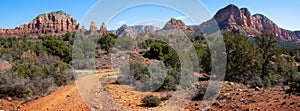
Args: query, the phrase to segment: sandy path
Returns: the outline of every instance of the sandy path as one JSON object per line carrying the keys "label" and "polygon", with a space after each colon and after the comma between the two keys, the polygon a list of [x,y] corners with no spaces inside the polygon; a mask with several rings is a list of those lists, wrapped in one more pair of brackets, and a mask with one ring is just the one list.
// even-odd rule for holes
{"label": "sandy path", "polygon": [[[59,111],[63,110],[64,111],[90,111],[90,110],[87,105],[86,105],[84,100],[81,96],[77,88],[77,86],[74,82],[73,84],[63,87],[52,93],[51,94],[28,103],[27,103],[20,109],[18,110],[25,111],[51,111],[55,110],[55,111],[59,110]],[[82,80],[89,80],[92,78],[96,79],[106,75],[116,74],[113,72],[107,72],[105,73],[101,73],[97,75],[94,75],[83,77],[79,82]],[[88,87],[91,88],[93,87]]]}
{"label": "sandy path", "polygon": [[64,87],[54,92],[49,95],[33,101],[24,105],[20,110],[29,111],[35,111],[60,110],[77,110],[77,111],[81,110],[85,110],[85,111],[89,110],[89,109],[81,97],[79,93],[75,84],[73,84]]}

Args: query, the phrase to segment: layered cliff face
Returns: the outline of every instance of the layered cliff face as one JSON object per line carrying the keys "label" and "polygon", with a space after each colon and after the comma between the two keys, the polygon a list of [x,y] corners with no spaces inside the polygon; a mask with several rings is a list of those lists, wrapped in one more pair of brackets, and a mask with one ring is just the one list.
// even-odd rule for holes
{"label": "layered cliff face", "polygon": [[[216,13],[214,17],[213,17],[219,26],[221,30],[236,32],[244,34],[250,36],[255,36],[259,34],[264,30],[272,32],[274,36],[278,37],[279,39],[288,40],[295,40],[300,38],[300,36],[294,32],[280,28],[277,25],[264,15],[260,14],[251,15],[251,13],[247,10],[249,9],[243,8],[240,9],[236,6],[231,4],[220,10]],[[210,22],[206,22],[200,25],[203,25],[201,26],[209,25]]]}
{"label": "layered cliff face", "polygon": [[77,24],[76,19],[62,11],[56,11],[58,12],[53,12],[45,14],[42,14],[38,16],[30,22],[28,23],[30,24],[25,24],[15,28],[16,29],[0,29],[0,36],[15,36],[28,34],[29,35],[34,35],[51,34],[56,33],[54,34],[59,34],[69,32],[74,32],[78,30],[79,28],[79,24]]}
{"label": "layered cliff face", "polygon": [[108,32],[105,24],[103,22],[99,30],[96,23],[92,21],[90,25],[90,29],[86,30],[84,26],[80,26],[80,24],[71,16],[62,11],[55,11],[57,12],[53,12],[39,15],[37,17],[27,24],[22,25],[13,29],[4,29],[0,28],[0,36],[8,36],[6,37],[25,35],[39,35],[54,34],[58,35],[63,34],[69,32],[77,32],[89,35],[99,35],[103,36],[108,34]]}

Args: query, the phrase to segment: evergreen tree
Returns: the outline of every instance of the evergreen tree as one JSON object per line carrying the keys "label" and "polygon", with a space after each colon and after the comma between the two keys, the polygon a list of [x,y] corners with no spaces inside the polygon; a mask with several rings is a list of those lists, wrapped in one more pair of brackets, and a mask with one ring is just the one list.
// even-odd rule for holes
{"label": "evergreen tree", "polygon": [[[275,40],[273,35],[269,32],[267,32],[263,31],[261,35],[256,37],[255,36],[255,40],[261,55],[261,73],[260,78],[266,82],[268,82],[268,78],[270,71],[270,67],[269,69],[270,64],[269,62],[271,59],[271,57],[279,53],[277,47],[276,49],[276,45],[277,41]],[[264,84],[266,85],[269,83]]]}

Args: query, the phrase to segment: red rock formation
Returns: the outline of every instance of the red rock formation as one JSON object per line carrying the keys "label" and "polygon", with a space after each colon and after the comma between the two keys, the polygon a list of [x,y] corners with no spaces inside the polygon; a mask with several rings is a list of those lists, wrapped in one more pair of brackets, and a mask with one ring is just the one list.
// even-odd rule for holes
{"label": "red rock formation", "polygon": [[108,35],[107,27],[106,26],[104,22],[102,22],[102,25],[101,25],[99,33],[100,33],[100,36],[104,36]]}
{"label": "red rock formation", "polygon": [[28,23],[30,24],[25,24],[15,28],[16,29],[0,29],[0,36],[13,36],[26,35],[24,34],[31,35],[39,35],[57,33],[55,34],[60,34],[68,32],[74,32],[78,30],[79,26],[74,18],[62,11],[56,11],[58,12],[53,12],[45,14],[42,14],[38,16],[30,22]]}
{"label": "red rock formation", "polygon": [[92,35],[96,35],[97,33],[98,28],[95,22],[93,20],[90,25],[89,33],[88,34]]}
{"label": "red rock formation", "polygon": [[186,30],[187,28],[186,26],[181,20],[177,20],[173,18],[171,18],[171,20],[166,23],[163,29],[164,30],[174,29],[178,28],[182,30]]}
{"label": "red rock formation", "polygon": [[[256,14],[252,16],[248,9],[244,8],[239,9],[237,6],[231,4],[224,8],[218,11],[214,17],[221,30],[224,30],[236,32],[243,33],[249,36],[254,36],[259,34],[264,30],[273,32],[273,35],[281,39],[288,40],[294,40],[300,38],[300,36],[291,31],[283,29],[279,27],[273,22],[265,16],[261,14]],[[205,23],[209,23],[211,22],[207,22]]]}
{"label": "red rock formation", "polygon": [[190,31],[192,32],[195,31],[193,27],[187,27],[188,28],[185,30]]}
{"label": "red rock formation", "polygon": [[79,33],[83,33],[83,34],[87,32],[87,31],[83,25],[79,30]]}
{"label": "red rock formation", "polygon": [[0,34],[1,34],[5,32],[4,29],[3,30],[0,26]]}

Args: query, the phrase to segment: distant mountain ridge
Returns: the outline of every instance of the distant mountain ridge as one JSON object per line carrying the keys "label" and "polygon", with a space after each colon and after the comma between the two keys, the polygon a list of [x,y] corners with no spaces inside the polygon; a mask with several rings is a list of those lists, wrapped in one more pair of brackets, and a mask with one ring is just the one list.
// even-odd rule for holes
{"label": "distant mountain ridge", "polygon": [[135,37],[141,34],[147,35],[155,33],[159,33],[159,29],[160,30],[180,29],[188,35],[197,35],[202,34],[202,31],[207,32],[213,33],[218,30],[215,27],[217,23],[221,31],[230,31],[243,34],[251,37],[259,35],[263,30],[272,31],[273,35],[282,40],[296,40],[300,41],[300,31],[290,31],[279,27],[275,23],[265,16],[261,14],[256,14],[252,15],[247,8],[239,8],[232,4],[231,4],[219,10],[213,17],[213,18],[201,24],[195,25],[185,25],[185,23],[179,20],[172,18],[166,23],[162,29],[149,25],[139,25],[131,26],[123,25],[119,28],[115,30],[108,31],[105,23],[101,23],[100,29],[96,23],[92,21],[89,30],[86,29],[78,23],[75,18],[66,13],[62,11],[52,12],[40,15],[27,24],[22,25],[13,29],[0,29],[0,36],[7,36],[32,35],[60,34],[71,32],[77,32],[93,35],[93,34],[106,35],[109,33],[114,33],[118,35],[125,35]]}
{"label": "distant mountain ridge", "polygon": [[291,31],[281,28],[275,24],[275,23],[265,16],[261,14],[257,14],[251,15],[250,11],[246,8],[240,8],[240,9],[236,6],[232,4],[229,5],[219,10],[213,17],[213,18],[199,25],[189,25],[185,26],[183,22],[179,20],[176,20],[172,18],[169,22],[168,21],[163,29],[167,29],[178,28],[186,32],[191,32],[192,30],[197,35],[202,34],[198,32],[200,32],[213,33],[217,31],[216,27],[218,26],[221,31],[229,31],[242,34],[246,36],[253,37],[259,35],[263,31],[270,31],[276,37],[281,40],[287,40],[300,41],[300,31]]}
{"label": "distant mountain ridge", "polygon": [[145,34],[145,33],[157,30],[158,30],[160,29],[156,27],[151,25],[136,25],[132,26],[122,25],[121,27],[116,30],[113,30],[110,32],[118,35],[124,35],[132,37],[135,37],[139,35],[140,34]]}

